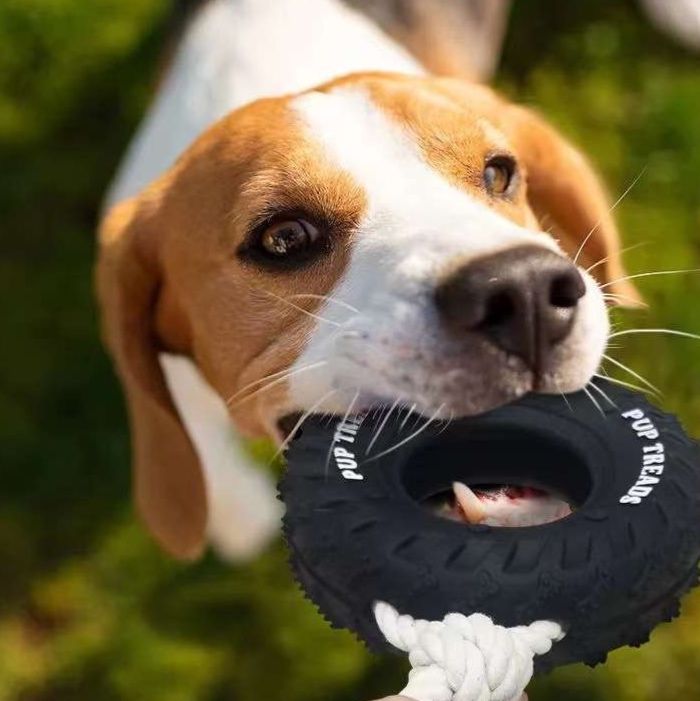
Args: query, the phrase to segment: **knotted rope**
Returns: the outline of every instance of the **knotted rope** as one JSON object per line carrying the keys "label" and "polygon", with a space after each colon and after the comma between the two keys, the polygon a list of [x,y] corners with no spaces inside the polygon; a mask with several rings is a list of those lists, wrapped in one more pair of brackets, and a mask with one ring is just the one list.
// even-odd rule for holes
{"label": "knotted rope", "polygon": [[517,701],[522,695],[533,674],[533,658],[549,651],[553,643],[565,637],[560,624],[549,621],[537,621],[527,626],[503,628],[483,614],[449,614],[441,621],[416,620],[407,615],[400,615],[389,603],[377,602],[374,608],[375,618],[382,633],[391,644],[408,654],[412,667],[407,685],[401,694],[417,701]]}

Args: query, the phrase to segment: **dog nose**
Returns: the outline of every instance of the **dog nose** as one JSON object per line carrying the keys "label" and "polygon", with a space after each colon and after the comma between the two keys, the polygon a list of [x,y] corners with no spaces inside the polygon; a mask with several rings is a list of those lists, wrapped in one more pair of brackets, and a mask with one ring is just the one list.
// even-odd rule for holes
{"label": "dog nose", "polygon": [[534,371],[539,372],[552,348],[569,335],[576,315],[579,301],[586,292],[585,283],[575,266],[563,257],[545,249],[532,246],[524,246],[511,249],[476,260],[450,274],[436,289],[435,300],[442,319],[454,334],[479,332],[500,348],[523,359]]}

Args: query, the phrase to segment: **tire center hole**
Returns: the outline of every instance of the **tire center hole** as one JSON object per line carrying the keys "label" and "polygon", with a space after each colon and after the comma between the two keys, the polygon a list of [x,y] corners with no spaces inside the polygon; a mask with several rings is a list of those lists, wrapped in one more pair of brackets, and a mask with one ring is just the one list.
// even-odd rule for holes
{"label": "tire center hole", "polygon": [[496,527],[519,527],[543,525],[566,517],[585,502],[591,490],[591,477],[585,460],[562,440],[530,430],[509,426],[505,428],[476,429],[464,435],[446,433],[421,445],[408,457],[403,466],[402,477],[405,489],[412,498],[434,514],[447,519],[468,524],[481,524]]}

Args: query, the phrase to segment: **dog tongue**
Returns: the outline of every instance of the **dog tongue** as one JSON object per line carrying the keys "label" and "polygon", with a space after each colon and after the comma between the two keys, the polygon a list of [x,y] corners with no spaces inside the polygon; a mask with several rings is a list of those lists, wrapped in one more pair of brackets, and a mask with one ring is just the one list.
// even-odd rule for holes
{"label": "dog tongue", "polygon": [[507,485],[496,488],[473,489],[459,481],[452,484],[458,514],[452,515],[470,524],[483,524],[492,526],[511,527],[539,525],[552,522],[571,514],[570,506],[564,501],[541,490],[532,487]]}

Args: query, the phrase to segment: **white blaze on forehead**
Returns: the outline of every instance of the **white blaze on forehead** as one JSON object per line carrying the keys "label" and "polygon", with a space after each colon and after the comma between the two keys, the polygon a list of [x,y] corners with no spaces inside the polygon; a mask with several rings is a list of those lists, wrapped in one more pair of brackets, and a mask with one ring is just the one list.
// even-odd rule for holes
{"label": "white blaze on forehead", "polygon": [[[302,116],[310,134],[323,148],[325,155],[354,178],[365,189],[372,210],[376,211],[387,209],[406,200],[406,196],[417,187],[428,185],[438,189],[445,197],[444,183],[431,171],[425,167],[414,141],[406,130],[394,123],[374,104],[369,96],[360,90],[339,89],[331,93],[312,92],[297,98],[293,107]],[[394,213],[401,214],[404,208],[415,204],[408,200]]]}
{"label": "white blaze on forehead", "polygon": [[527,243],[525,239],[557,249],[550,237],[522,229],[490,209],[484,204],[452,184],[426,162],[412,133],[387,115],[372,99],[367,92],[357,88],[339,88],[329,93],[311,92],[296,98],[292,107],[302,119],[311,138],[321,145],[324,155],[337,166],[351,175],[365,192],[369,205],[365,226],[384,238],[390,231],[405,240],[418,236],[431,239],[431,248],[447,245],[450,250],[443,250],[442,254],[463,252],[490,251],[514,243]]}

